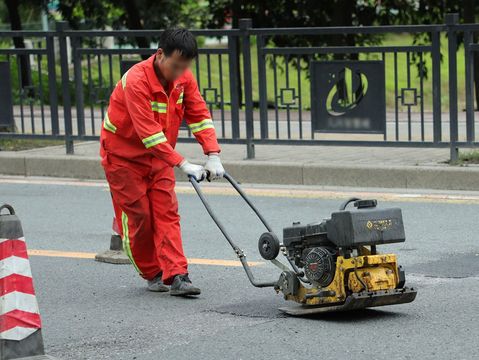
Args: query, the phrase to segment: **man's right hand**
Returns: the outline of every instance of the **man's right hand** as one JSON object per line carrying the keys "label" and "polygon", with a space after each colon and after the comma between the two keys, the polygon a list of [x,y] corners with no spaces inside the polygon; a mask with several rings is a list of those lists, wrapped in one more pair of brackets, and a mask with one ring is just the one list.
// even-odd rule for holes
{"label": "man's right hand", "polygon": [[201,181],[205,179],[207,175],[205,168],[201,165],[193,164],[188,162],[187,160],[183,160],[179,165],[179,167],[183,172],[189,176],[193,176],[197,181]]}

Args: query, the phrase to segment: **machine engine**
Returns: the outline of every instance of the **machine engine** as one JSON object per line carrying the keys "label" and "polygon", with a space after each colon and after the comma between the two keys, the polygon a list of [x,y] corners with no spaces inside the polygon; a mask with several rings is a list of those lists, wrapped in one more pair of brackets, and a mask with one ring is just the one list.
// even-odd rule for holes
{"label": "machine engine", "polygon": [[[304,272],[305,277],[314,285],[322,288],[328,286],[335,278],[336,262],[338,256],[345,259],[362,255],[376,255],[376,245],[401,242],[405,242],[405,234],[401,210],[397,208],[377,209],[377,200],[367,200],[351,199],[340,206],[340,211],[332,213],[331,217],[321,222],[304,225],[298,222],[289,227],[283,229],[283,245],[288,259]],[[353,201],[355,208],[346,210],[346,206]]]}

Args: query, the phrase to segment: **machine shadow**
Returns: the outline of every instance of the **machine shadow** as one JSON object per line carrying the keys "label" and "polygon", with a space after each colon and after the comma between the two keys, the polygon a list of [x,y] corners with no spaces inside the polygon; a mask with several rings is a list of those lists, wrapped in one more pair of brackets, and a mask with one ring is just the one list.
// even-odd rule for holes
{"label": "machine shadow", "polygon": [[389,319],[396,319],[410,316],[405,313],[392,311],[373,309],[360,309],[362,310],[345,311],[341,311],[326,313],[314,314],[299,316],[290,316],[292,317],[313,320],[317,321],[319,320],[331,322],[346,323],[354,322],[359,321],[363,322],[381,320],[388,318]]}

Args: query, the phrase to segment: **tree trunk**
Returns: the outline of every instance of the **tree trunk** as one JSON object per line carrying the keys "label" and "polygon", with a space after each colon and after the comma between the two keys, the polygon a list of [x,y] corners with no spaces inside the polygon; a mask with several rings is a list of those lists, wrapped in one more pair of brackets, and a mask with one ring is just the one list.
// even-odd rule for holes
{"label": "tree trunk", "polygon": [[[141,16],[137,6],[135,0],[124,0],[124,4],[127,15],[127,25],[130,30],[143,30],[144,28],[142,22]],[[150,46],[149,39],[145,37],[135,37],[135,39],[139,48],[149,48]],[[147,59],[150,55],[142,55],[142,59]]]}
{"label": "tree trunk", "polygon": [[[332,21],[331,26],[352,26],[352,17],[355,5],[355,0],[337,0],[332,15]],[[331,44],[334,46],[355,46],[355,34],[335,34],[331,36]],[[338,95],[338,99],[348,102],[348,98],[346,86],[346,82],[344,80],[338,79],[337,87]],[[333,57],[336,60],[340,60],[348,58],[352,60],[358,60],[358,53],[353,53],[346,57],[345,54],[334,54]]]}
{"label": "tree trunk", "polygon": [[[5,4],[8,11],[12,31],[18,30],[18,31],[22,30],[22,26],[19,11],[19,2],[15,0],[5,0]],[[20,63],[21,73],[21,87],[22,91],[25,87],[31,86],[31,75],[30,64],[28,55],[18,55]],[[13,39],[14,45],[16,49],[21,49],[25,48],[23,37],[14,37]],[[28,90],[28,96],[32,95],[31,93],[31,89]]]}
{"label": "tree trunk", "polygon": [[[354,11],[356,0],[337,0],[332,15],[332,19],[331,26],[352,26],[353,13]],[[331,44],[334,46],[355,46],[355,34],[335,34],[331,36]],[[343,59],[345,58],[344,54],[335,54],[334,57],[336,59]],[[350,54],[349,58],[357,60],[358,58],[358,54]]]}

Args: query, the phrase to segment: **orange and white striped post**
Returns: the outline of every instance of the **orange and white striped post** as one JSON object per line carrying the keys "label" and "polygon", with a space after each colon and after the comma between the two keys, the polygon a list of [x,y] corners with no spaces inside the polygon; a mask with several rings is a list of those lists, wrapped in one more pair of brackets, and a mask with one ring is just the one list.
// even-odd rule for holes
{"label": "orange and white striped post", "polygon": [[[0,350],[0,360],[27,358],[45,354],[41,332],[41,319],[34,289],[32,275],[25,241],[21,224],[13,209],[10,205],[4,205],[0,207]],[[9,210],[9,214],[1,215],[3,209]]]}

